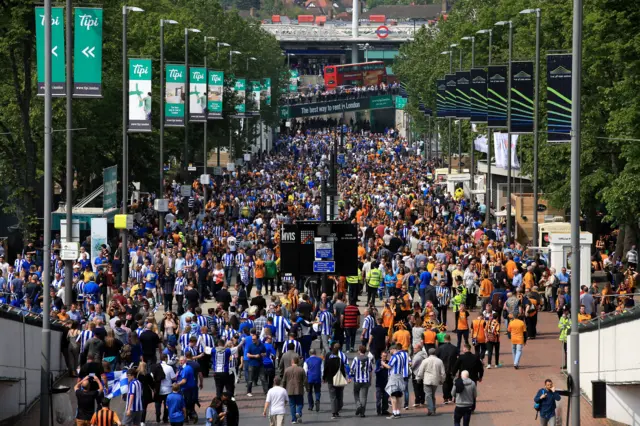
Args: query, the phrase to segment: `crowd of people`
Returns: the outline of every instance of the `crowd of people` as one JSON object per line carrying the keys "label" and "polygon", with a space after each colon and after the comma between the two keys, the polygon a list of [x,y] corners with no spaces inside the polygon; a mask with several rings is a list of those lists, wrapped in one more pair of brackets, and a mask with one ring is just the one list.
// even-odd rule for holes
{"label": "crowd of people", "polygon": [[317,85],[310,85],[306,87],[302,87],[298,91],[284,95],[280,99],[280,105],[293,105],[303,103],[312,103],[356,99],[363,97],[368,97],[377,95],[394,94],[398,94],[400,89],[399,83],[390,83],[388,84],[383,82],[378,85],[350,86],[339,86],[333,89],[328,89],[323,86]]}
{"label": "crowd of people", "polygon": [[[338,171],[339,219],[358,225],[358,275],[330,277],[333,284],[322,293],[305,277],[296,277],[280,272],[280,225],[320,218],[320,189],[339,130],[329,129],[284,135],[269,154],[251,167],[228,172],[207,187],[208,203],[203,203],[203,185],[193,181],[191,197],[181,198],[179,183],[167,184],[164,197],[171,200],[161,228],[150,196],[131,206],[137,220],[127,248],[114,241],[91,259],[89,241],[85,241],[73,273],[73,288],[65,289],[63,264],[56,248],[52,257],[51,306],[42,307],[42,269],[29,251],[10,264],[0,257],[2,300],[34,315],[46,309],[67,328],[61,347],[71,376],[77,376],[78,426],[119,423],[119,417],[109,409],[111,399],[123,395],[125,402],[122,425],[148,424],[147,416],[177,425],[197,420],[204,378],[213,377],[216,394],[205,412],[206,425],[239,425],[236,383],[244,380],[249,399],[260,382],[265,398],[264,413],[273,425],[282,425],[288,408],[294,424],[302,421],[305,402],[309,410],[327,410],[333,419],[340,419],[346,386],[352,386],[358,416],[365,417],[370,386],[375,389],[376,414],[398,420],[412,401],[429,416],[437,414],[436,389],[442,386],[443,404],[455,404],[454,423],[468,425],[476,407],[479,383],[488,369],[504,367],[500,359],[500,341],[511,346],[513,368],[520,368],[526,343],[537,338],[537,317],[547,310],[558,313],[561,342],[565,342],[571,297],[568,271],[549,268],[545,255],[509,241],[502,223],[484,224],[486,205],[450,194],[429,179],[438,165],[421,158],[418,150],[392,131],[385,134],[353,133],[347,130],[341,150],[346,159]],[[581,321],[617,310],[614,298],[631,307],[637,274],[631,264],[621,283],[583,289]],[[559,395],[550,381],[535,398],[543,418],[551,421]],[[128,280],[123,280],[123,253],[127,253]],[[64,306],[64,292],[71,291],[73,304]],[[321,405],[324,383],[329,395],[329,404]]]}

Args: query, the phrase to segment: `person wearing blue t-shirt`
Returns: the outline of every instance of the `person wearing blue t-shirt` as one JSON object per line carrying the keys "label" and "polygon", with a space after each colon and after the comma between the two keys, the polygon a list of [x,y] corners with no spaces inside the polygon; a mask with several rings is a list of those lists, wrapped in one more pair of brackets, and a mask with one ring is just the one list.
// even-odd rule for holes
{"label": "person wearing blue t-shirt", "polygon": [[431,273],[425,269],[420,275],[420,282],[418,290],[419,296],[420,294],[422,308],[424,309],[426,302],[426,291],[427,287],[430,283],[432,278]]}
{"label": "person wearing blue t-shirt", "polygon": [[266,355],[262,359],[264,371],[264,379],[267,384],[267,388],[269,389],[273,387],[273,381],[275,377],[275,361],[277,353],[275,347],[272,342],[272,336],[268,335],[265,339],[264,344]]}
{"label": "person wearing blue t-shirt", "polygon": [[195,405],[197,401],[197,391],[198,391],[196,378],[194,370],[187,362],[186,357],[182,356],[180,359],[180,367],[177,376],[176,381],[180,388],[183,394],[187,413],[188,416],[198,416],[195,412]]}
{"label": "person wearing blue t-shirt", "polygon": [[171,426],[182,426],[186,418],[186,407],[185,402],[183,397],[180,393],[180,385],[176,383],[172,384],[172,392],[167,397],[166,401],[166,405],[168,412],[168,419]]}

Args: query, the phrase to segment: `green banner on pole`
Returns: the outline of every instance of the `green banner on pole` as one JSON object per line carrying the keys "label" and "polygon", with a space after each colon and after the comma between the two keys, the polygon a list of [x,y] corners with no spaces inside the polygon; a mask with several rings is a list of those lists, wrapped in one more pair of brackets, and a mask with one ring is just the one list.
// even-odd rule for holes
{"label": "green banner on pole", "polygon": [[208,84],[207,107],[207,119],[221,119],[223,111],[224,76],[224,72],[222,71],[208,70]]}
{"label": "green banner on pole", "polygon": [[254,115],[260,115],[261,89],[261,84],[259,80],[250,80],[251,93],[251,97],[252,101],[251,106],[252,107],[251,112]]}
{"label": "green banner on pole", "polygon": [[129,115],[128,132],[151,132],[152,93],[152,63],[151,59],[129,59]]}
{"label": "green banner on pole", "polygon": [[165,66],[165,98],[164,102],[165,114],[165,126],[172,127],[183,127],[185,123],[184,111],[185,113],[185,90],[186,78],[185,65],[174,64],[170,64]]}
{"label": "green banner on pole", "polygon": [[290,74],[289,79],[290,80],[289,85],[289,91],[292,92],[297,92],[298,90],[298,86],[299,74],[297,70],[290,70]]}
{"label": "green banner on pole", "polygon": [[[52,87],[51,85],[52,96],[65,96],[66,91],[65,64],[65,50],[64,11],[63,7],[53,7],[51,11],[51,55],[52,77]],[[44,63],[45,55],[44,46],[45,42],[44,23],[44,7],[35,7],[37,58],[37,76],[38,84],[37,95],[44,95],[44,84],[45,80]]]}
{"label": "green banner on pole", "polygon": [[[299,117],[308,117],[336,113],[361,110],[369,110],[394,108],[394,98],[390,95],[381,95],[377,96],[365,97],[359,99],[334,101],[319,103],[293,105],[291,106],[283,106],[279,107],[279,114],[281,119],[287,119]],[[397,95],[396,99],[401,97]]]}
{"label": "green banner on pole", "polygon": [[533,79],[534,69],[534,65],[532,61],[518,61],[511,63],[511,106],[510,104],[511,112],[510,132],[520,134],[529,134],[533,133],[534,116],[534,83]]}
{"label": "green banner on pole", "polygon": [[271,79],[269,78],[264,78],[263,81],[261,92],[261,100],[265,105],[270,106],[271,104]]}
{"label": "green banner on pole", "polygon": [[207,86],[207,80],[206,69],[201,67],[190,67],[189,80],[189,122],[202,122],[206,121],[206,116],[207,96],[206,92]]}
{"label": "green banner on pole", "polygon": [[118,170],[117,166],[114,166],[103,169],[103,209],[106,210],[117,208],[117,177],[117,170]]}
{"label": "green banner on pole", "polygon": [[409,99],[401,96],[396,96],[395,99],[395,109],[403,110],[406,107],[408,100]]}
{"label": "green banner on pole", "polygon": [[436,89],[437,93],[436,102],[437,118],[443,118],[448,116],[447,112],[448,106],[448,102],[446,94],[446,79],[436,79]]}
{"label": "green banner on pole", "polygon": [[508,92],[507,87],[508,67],[504,65],[494,65],[488,67],[488,76],[487,101],[488,109],[487,126],[490,128],[507,128],[507,114]]}
{"label": "green banner on pole", "polygon": [[572,54],[548,54],[547,59],[547,136],[549,143],[567,143],[571,141],[572,84]]}
{"label": "green banner on pole", "polygon": [[238,114],[246,114],[246,104],[245,100],[246,96],[246,79],[241,78],[235,80],[234,89],[235,94],[240,99],[240,103],[236,104],[235,109]]}
{"label": "green banner on pole", "polygon": [[103,35],[103,9],[99,8],[81,8],[77,7],[75,11],[74,54],[74,80],[73,95],[79,97],[102,97],[102,57]]}
{"label": "green banner on pole", "polygon": [[457,112],[456,89],[456,74],[446,74],[445,77],[446,90],[447,108],[446,110],[447,118],[457,118]]}
{"label": "green banner on pole", "polygon": [[458,118],[463,119],[470,119],[470,75],[469,71],[458,71],[456,74],[456,96],[457,114]]}

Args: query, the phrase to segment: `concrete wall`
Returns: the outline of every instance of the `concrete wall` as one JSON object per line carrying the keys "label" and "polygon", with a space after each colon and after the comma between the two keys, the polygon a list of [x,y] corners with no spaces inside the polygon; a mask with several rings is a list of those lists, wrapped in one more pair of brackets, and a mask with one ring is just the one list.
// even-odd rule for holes
{"label": "concrete wall", "polygon": [[[580,381],[581,387],[588,399],[592,400],[592,380],[603,380],[607,382],[607,418],[629,425],[640,425],[640,355],[640,339],[635,338],[640,325],[640,318],[600,329],[580,332]],[[571,348],[569,344],[569,359],[571,359]]]}
{"label": "concrete wall", "polygon": [[[39,396],[40,390],[41,343],[42,329],[36,326],[5,318],[0,318],[0,329],[2,333],[4,345],[0,345],[0,422],[20,414]],[[61,331],[51,330],[51,369],[55,380],[66,370],[63,358],[60,353]]]}

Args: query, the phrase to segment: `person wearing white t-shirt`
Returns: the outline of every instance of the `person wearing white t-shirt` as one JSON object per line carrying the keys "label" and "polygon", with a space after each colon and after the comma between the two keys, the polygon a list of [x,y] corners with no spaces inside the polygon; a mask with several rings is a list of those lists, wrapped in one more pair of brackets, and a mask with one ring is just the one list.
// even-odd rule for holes
{"label": "person wearing white t-shirt", "polygon": [[160,423],[161,408],[164,404],[164,415],[163,419],[164,423],[168,423],[168,410],[166,404],[167,397],[172,391],[172,383],[175,379],[176,375],[172,367],[168,363],[168,355],[163,353],[161,356],[161,367],[164,373],[165,377],[160,383],[160,387],[159,398],[157,398],[155,403],[156,411],[156,422]]}
{"label": "person wearing white t-shirt", "polygon": [[275,377],[273,382],[274,386],[267,392],[263,413],[265,417],[269,414],[269,422],[270,426],[284,426],[284,419],[289,400],[287,392],[281,385],[281,381],[280,377]]}

